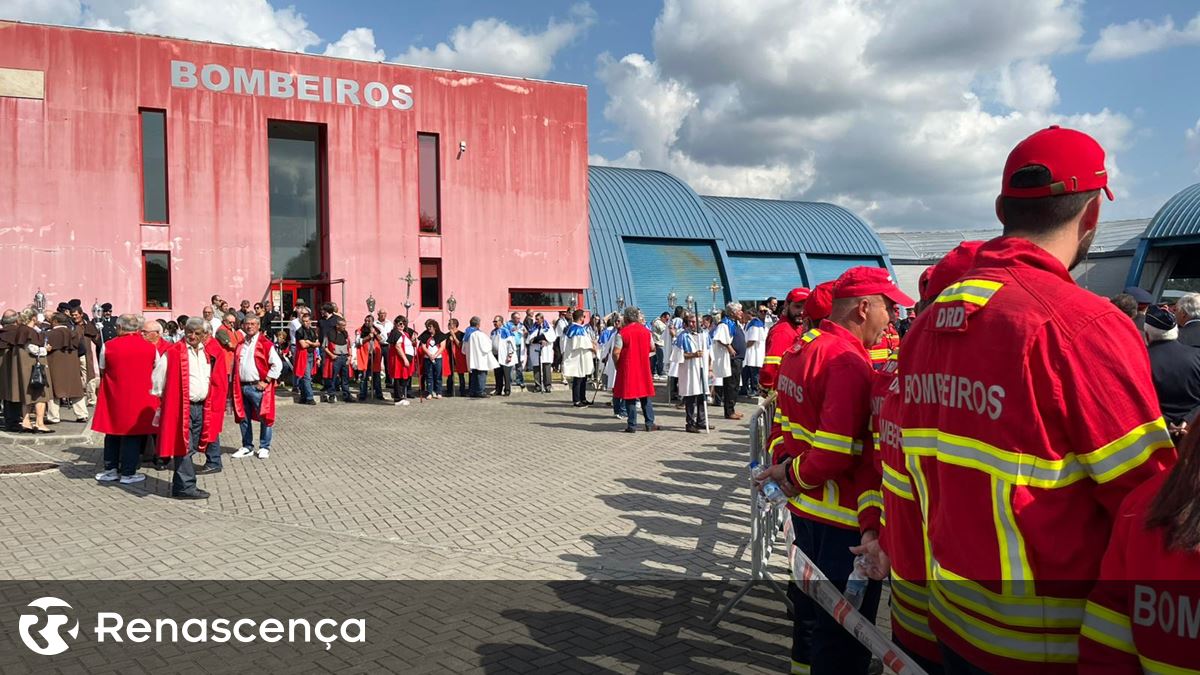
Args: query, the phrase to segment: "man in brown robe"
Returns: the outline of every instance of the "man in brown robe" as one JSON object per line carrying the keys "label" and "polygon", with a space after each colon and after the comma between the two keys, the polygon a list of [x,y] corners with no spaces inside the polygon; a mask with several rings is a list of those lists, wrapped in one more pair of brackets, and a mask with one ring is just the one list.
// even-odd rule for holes
{"label": "man in brown robe", "polygon": [[88,419],[88,411],[85,399],[85,390],[79,373],[80,367],[76,333],[70,317],[64,313],[55,313],[50,318],[51,328],[47,335],[47,362],[50,373],[51,385],[51,395],[47,405],[47,418],[50,423],[60,422],[60,400],[71,405],[76,422],[86,423]]}
{"label": "man in brown robe", "polygon": [[75,325],[76,348],[79,359],[81,380],[85,390],[87,405],[94,406],[96,402],[96,393],[99,382],[96,365],[99,331],[84,312],[79,300],[73,300],[69,303],[70,315]]}

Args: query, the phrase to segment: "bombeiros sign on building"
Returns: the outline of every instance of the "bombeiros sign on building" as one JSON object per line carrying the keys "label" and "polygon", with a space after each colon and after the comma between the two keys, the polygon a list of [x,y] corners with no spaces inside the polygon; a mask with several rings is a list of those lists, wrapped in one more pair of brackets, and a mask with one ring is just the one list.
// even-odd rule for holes
{"label": "bombeiros sign on building", "polygon": [[212,92],[229,93],[345,105],[366,106],[374,108],[392,107],[398,110],[409,110],[414,106],[413,89],[407,84],[391,84],[375,81],[364,83],[354,79],[322,76],[272,70],[255,69],[211,63],[201,65],[186,60],[171,60],[170,67],[172,88],[193,89],[200,87]]}

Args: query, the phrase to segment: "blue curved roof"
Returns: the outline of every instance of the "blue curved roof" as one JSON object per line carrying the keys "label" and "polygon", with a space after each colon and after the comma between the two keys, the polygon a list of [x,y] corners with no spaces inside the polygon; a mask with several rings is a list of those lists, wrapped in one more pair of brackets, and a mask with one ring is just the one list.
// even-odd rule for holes
{"label": "blue curved roof", "polygon": [[[721,238],[707,209],[697,194],[687,185],[672,175],[659,171],[597,166],[589,166],[589,199],[591,286],[601,297],[601,307],[612,308],[618,295],[630,299],[635,297],[629,276],[623,246],[623,237],[715,240]],[[592,305],[592,298],[588,298],[588,306]]]}
{"label": "blue curved roof", "polygon": [[1200,182],[1182,190],[1166,202],[1152,218],[1143,236],[1144,239],[1162,239],[1200,235]]}
{"label": "blue curved roof", "polygon": [[868,225],[848,210],[830,203],[770,200],[747,198],[703,196],[702,200],[711,210],[715,220],[723,232],[728,250],[761,252],[776,251],[804,253],[884,256],[886,248]]}

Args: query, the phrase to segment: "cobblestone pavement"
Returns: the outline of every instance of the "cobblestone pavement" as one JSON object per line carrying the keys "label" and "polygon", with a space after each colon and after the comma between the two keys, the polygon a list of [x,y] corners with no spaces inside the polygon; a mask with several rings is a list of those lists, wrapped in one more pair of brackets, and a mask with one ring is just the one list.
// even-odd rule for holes
{"label": "cobblestone pavement", "polygon": [[[749,571],[745,423],[726,421],[711,407],[717,430],[708,435],[683,434],[682,411],[663,404],[656,408],[662,432],[623,434],[603,392],[592,409],[572,409],[565,387],[547,395],[521,392],[484,401],[453,398],[395,407],[391,403],[298,405],[281,403],[270,459],[225,457],[223,473],[200,477],[200,485],[213,494],[205,503],[169,500],[170,472],[144,468],[148,481],[132,488],[97,484],[93,478],[101,454],[98,442],[65,447],[0,445],[0,463],[62,461],[60,469],[29,476],[0,476],[0,515],[5,545],[0,552],[0,578],[18,579],[459,580],[744,580]],[[642,611],[636,631],[601,606],[570,605],[592,632],[603,633],[607,622],[637,634],[623,647],[569,647],[570,663],[612,671],[656,670],[664,649],[683,670],[785,670],[789,626],[779,601],[758,590],[715,632],[704,625],[733,584],[708,585],[666,619]],[[553,613],[538,613],[536,625],[505,613],[505,632],[540,657],[562,652],[578,634],[551,631]],[[227,454],[241,445],[231,416],[221,439]],[[488,668],[479,651],[465,664]]]}

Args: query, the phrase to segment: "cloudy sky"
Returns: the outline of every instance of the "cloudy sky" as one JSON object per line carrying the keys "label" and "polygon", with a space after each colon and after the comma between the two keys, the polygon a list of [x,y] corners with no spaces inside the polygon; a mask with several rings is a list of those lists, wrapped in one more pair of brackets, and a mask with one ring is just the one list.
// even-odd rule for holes
{"label": "cloudy sky", "polygon": [[840,202],[883,229],[962,228],[993,225],[992,204],[1005,154],[1017,140],[1050,123],[1072,126],[1093,134],[1107,147],[1116,202],[1106,206],[1105,219],[1149,217],[1177,190],[1200,180],[1200,99],[1195,64],[1200,62],[1200,6],[1193,1],[1043,0],[593,0],[589,3],[568,0],[331,2],[320,0],[0,0],[0,18],[103,27],[348,57],[484,71],[588,84],[592,163],[664,169],[686,179],[699,193]]}

